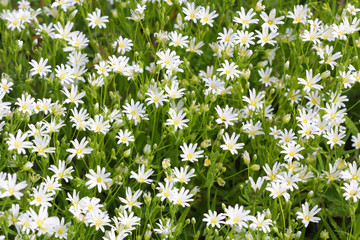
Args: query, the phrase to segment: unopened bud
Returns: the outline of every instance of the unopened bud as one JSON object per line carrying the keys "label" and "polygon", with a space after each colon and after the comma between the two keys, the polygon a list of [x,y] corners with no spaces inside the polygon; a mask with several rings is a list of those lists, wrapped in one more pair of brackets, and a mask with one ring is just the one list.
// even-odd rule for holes
{"label": "unopened bud", "polygon": [[28,161],[28,163],[27,161],[25,165],[23,165],[22,169],[23,171],[27,171],[31,169],[33,167],[33,163]]}
{"label": "unopened bud", "polygon": [[308,197],[311,198],[314,194],[315,193],[311,190],[308,194]]}
{"label": "unopened bud", "polygon": [[143,150],[146,155],[149,155],[151,152],[151,145],[150,144],[146,144]]}
{"label": "unopened bud", "polygon": [[203,148],[207,148],[207,147],[211,146],[211,139],[206,139],[208,140],[204,140],[201,144],[202,149]]}
{"label": "unopened bud", "polygon": [[291,119],[291,115],[290,114],[286,114],[283,118],[283,123],[285,123],[285,124],[289,122]]}
{"label": "unopened bud", "polygon": [[269,62],[265,60],[265,61],[258,62],[257,66],[260,68],[261,68],[265,67],[268,63]]}
{"label": "unopened bud", "polygon": [[131,154],[131,149],[129,149],[125,151],[124,150],[123,155],[125,157],[129,157]]}
{"label": "unopened bud", "polygon": [[322,79],[325,79],[329,77],[331,73],[328,69],[327,71],[326,71],[322,73],[321,74]]}
{"label": "unopened bud", "polygon": [[320,238],[326,240],[330,238],[329,235],[329,231],[328,233],[326,229],[324,229],[320,234]]}
{"label": "unopened bud", "polygon": [[254,171],[259,171],[260,169],[260,165],[256,164],[254,164],[249,168]]}
{"label": "unopened bud", "polygon": [[251,158],[250,160],[250,156],[248,152],[248,151],[245,150],[243,154],[242,154],[244,162],[245,165],[248,166],[249,166],[250,162]]}
{"label": "unopened bud", "polygon": [[284,66],[286,71],[287,70],[289,69],[289,61],[287,61]]}
{"label": "unopened bud", "polygon": [[245,69],[243,73],[243,75],[246,81],[247,80],[250,78],[251,72],[249,69]]}
{"label": "unopened bud", "polygon": [[225,186],[226,183],[222,178],[218,178],[217,181],[218,185],[222,187]]}

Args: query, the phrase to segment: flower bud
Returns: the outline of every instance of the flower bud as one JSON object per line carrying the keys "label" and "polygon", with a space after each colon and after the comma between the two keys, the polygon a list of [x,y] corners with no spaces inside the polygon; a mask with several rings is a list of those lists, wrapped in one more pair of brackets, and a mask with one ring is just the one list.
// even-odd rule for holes
{"label": "flower bud", "polygon": [[326,240],[330,238],[329,235],[329,231],[328,233],[326,229],[324,229],[320,234],[320,238]]}
{"label": "flower bud", "polygon": [[226,183],[222,178],[218,178],[217,181],[218,185],[222,187],[225,186]]}
{"label": "flower bud", "polygon": [[162,163],[162,167],[165,169],[171,166],[171,163],[169,158],[164,158],[166,159],[163,159]]}
{"label": "flower bud", "polygon": [[247,150],[246,149],[242,155],[244,162],[245,165],[248,166],[249,166],[251,158],[250,160],[250,156]]}
{"label": "flower bud", "polygon": [[265,9],[265,7],[262,3],[262,0],[260,0],[256,3],[255,10],[257,12],[259,12]]}
{"label": "flower bud", "polygon": [[19,40],[17,40],[18,46],[20,51],[22,49],[23,45],[23,41]]}
{"label": "flower bud", "polygon": [[250,78],[251,72],[249,69],[245,69],[243,73],[243,75],[246,81],[247,80]]}
{"label": "flower bud", "polygon": [[331,73],[328,69],[327,71],[326,71],[322,73],[321,74],[322,79],[325,79],[329,77]]}
{"label": "flower bud", "polygon": [[27,161],[25,165],[23,165],[22,169],[23,171],[27,171],[31,169],[33,167],[33,163],[28,161],[28,163]]}
{"label": "flower bud", "polygon": [[311,190],[308,194],[308,197],[311,198],[314,194],[315,193]]}
{"label": "flower bud", "polygon": [[257,66],[260,68],[261,68],[265,67],[268,63],[269,62],[265,60],[265,61],[258,62]]}
{"label": "flower bud", "polygon": [[291,115],[290,114],[286,114],[283,118],[283,123],[285,123],[285,124],[289,122],[291,119]]}
{"label": "flower bud", "polygon": [[256,164],[254,164],[249,168],[254,171],[259,171],[260,169],[260,165]]}
{"label": "flower bud", "polygon": [[125,157],[129,157],[131,154],[131,149],[129,149],[125,151],[124,150],[123,155]]}
{"label": "flower bud", "polygon": [[143,150],[146,155],[149,155],[151,152],[151,145],[150,144],[146,144]]}
{"label": "flower bud", "polygon": [[207,148],[207,147],[211,146],[211,139],[207,139],[205,140],[201,143],[201,147],[203,148]]}
{"label": "flower bud", "polygon": [[272,216],[271,212],[269,208],[267,208],[266,211],[266,217],[270,219],[272,218]]}
{"label": "flower bud", "polygon": [[8,5],[9,1],[10,0],[2,0],[0,1],[1,5],[5,6],[4,7]]}
{"label": "flower bud", "polygon": [[284,66],[286,71],[287,70],[289,69],[289,61],[287,61]]}

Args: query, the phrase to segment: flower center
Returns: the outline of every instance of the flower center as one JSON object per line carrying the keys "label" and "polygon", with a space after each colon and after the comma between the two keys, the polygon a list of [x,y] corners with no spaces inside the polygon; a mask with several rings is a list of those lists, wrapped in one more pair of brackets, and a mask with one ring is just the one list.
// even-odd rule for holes
{"label": "flower center", "polygon": [[217,222],[216,218],[211,218],[210,222],[213,224],[216,224]]}

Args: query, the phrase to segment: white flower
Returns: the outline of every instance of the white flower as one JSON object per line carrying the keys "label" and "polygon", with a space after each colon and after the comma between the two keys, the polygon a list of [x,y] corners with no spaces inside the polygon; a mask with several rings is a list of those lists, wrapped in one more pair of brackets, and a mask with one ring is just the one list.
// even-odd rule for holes
{"label": "white flower", "polygon": [[176,205],[180,205],[183,207],[190,207],[189,201],[190,202],[194,201],[193,200],[192,198],[193,196],[194,195],[188,192],[191,192],[183,187],[179,190],[175,188],[173,189],[171,194],[170,197],[171,202]]}
{"label": "white flower", "polygon": [[220,76],[225,75],[226,75],[226,80],[232,79],[230,80],[233,80],[236,76],[238,79],[240,72],[241,71],[237,70],[238,65],[236,65],[233,61],[230,65],[228,61],[229,60],[225,60],[225,62],[221,65],[222,67],[217,69],[218,72],[220,72]]}
{"label": "white flower", "polygon": [[32,152],[36,152],[40,155],[44,157],[47,157],[47,154],[45,153],[55,153],[56,148],[54,147],[48,147],[49,144],[51,139],[49,135],[45,135],[43,138],[40,136],[35,136],[33,149]]}
{"label": "white flower", "polygon": [[157,109],[159,105],[163,106],[164,102],[168,102],[168,98],[167,100],[168,95],[163,93],[165,92],[163,91],[158,91],[158,89],[157,89],[154,91],[150,89],[144,94],[148,96],[149,97],[144,100],[147,102],[147,105],[154,104]]}
{"label": "white flower", "polygon": [[196,152],[197,144],[198,143],[192,144],[194,143],[190,143],[188,146],[187,143],[184,143],[182,147],[181,145],[180,147],[183,152],[184,153],[180,155],[182,161],[187,161],[194,162],[199,160],[197,159],[204,157],[203,155],[202,155],[204,151],[203,150],[197,151]]}
{"label": "white flower", "polygon": [[186,15],[184,19],[187,21],[194,21],[192,22],[196,23],[199,16],[198,14],[200,10],[203,7],[196,7],[194,2],[189,3],[188,1],[187,6],[187,8],[182,8],[183,13]]}
{"label": "white flower", "polygon": [[318,63],[322,64],[324,63],[330,65],[332,70],[334,69],[334,65],[335,66],[338,64],[334,61],[337,59],[341,58],[342,56],[343,55],[339,52],[332,54],[333,50],[333,46],[326,45],[324,51],[321,47],[320,50],[322,50],[318,52],[318,54],[321,58],[322,60]]}
{"label": "white flower", "polygon": [[71,175],[72,172],[74,171],[72,166],[66,168],[65,163],[66,165],[65,161],[59,160],[58,167],[54,166],[56,165],[51,165],[48,169],[54,172],[56,177],[58,180],[63,179],[67,182],[73,178]]}
{"label": "white flower", "polygon": [[115,137],[120,140],[116,143],[120,144],[123,143],[127,146],[129,145],[129,142],[134,142],[134,136],[132,136],[130,131],[126,129],[125,130],[124,132],[122,129],[120,129],[117,136]]}
{"label": "white flower", "polygon": [[151,168],[145,172],[145,165],[140,166],[142,167],[139,166],[138,171],[138,173],[136,173],[133,171],[131,171],[131,175],[130,178],[134,178],[135,179],[140,183],[144,183],[149,184],[153,182],[153,180],[148,178],[155,172],[151,169]]}
{"label": "white flower", "polygon": [[352,135],[351,140],[353,142],[352,147],[356,148],[354,149],[359,149],[360,147],[360,134],[359,132],[356,136]]}
{"label": "white flower", "polygon": [[170,197],[172,193],[172,191],[175,187],[174,188],[174,183],[172,182],[167,181],[167,179],[165,179],[165,185],[160,182],[158,184],[159,186],[155,188],[160,192],[156,194],[156,196],[161,198],[161,201],[164,201],[166,199],[170,199]]}
{"label": "white flower", "polygon": [[337,127],[334,128],[332,128],[325,133],[324,136],[324,137],[328,139],[328,140],[327,144],[331,144],[330,145],[331,150],[334,146],[334,145],[338,145],[340,146],[346,143],[342,140],[340,140],[346,136],[346,132],[342,130]]}
{"label": "white flower", "polygon": [[217,226],[215,227],[220,228],[220,224],[224,224],[225,223],[224,218],[225,220],[225,215],[222,213],[219,214],[215,211],[211,212],[213,211],[209,210],[207,215],[207,213],[204,214],[205,218],[203,218],[203,221],[207,223],[206,224],[207,228],[210,224],[212,227]]}
{"label": "white flower", "polygon": [[27,212],[27,213],[31,218],[30,225],[30,229],[35,230],[37,230],[38,234],[38,235],[45,234],[49,232],[52,232],[55,225],[56,225],[58,218],[56,217],[49,217],[48,214],[48,208],[43,206],[41,206],[38,213],[36,213],[31,207]]}
{"label": "white flower", "polygon": [[274,46],[275,43],[276,45],[276,40],[273,39],[280,33],[274,32],[276,31],[271,30],[270,34],[269,32],[269,28],[267,26],[263,26],[262,28],[262,32],[255,30],[256,34],[257,32],[257,36],[255,36],[259,38],[260,39],[256,42],[259,44],[260,44],[262,48],[265,44],[269,44]]}
{"label": "white flower", "polygon": [[358,168],[356,163],[354,160],[352,164],[350,163],[348,164],[349,168],[349,169],[341,171],[340,173],[340,177],[345,181],[349,181],[354,180],[360,181],[360,167]]}
{"label": "white flower", "polygon": [[61,218],[61,220],[57,218],[58,219],[57,223],[54,227],[54,231],[55,235],[56,238],[65,239],[67,239],[67,233],[68,225],[72,224],[69,222],[65,224],[65,219],[63,218]]}
{"label": "white flower", "polygon": [[101,28],[106,28],[106,24],[105,23],[109,22],[108,17],[109,16],[105,16],[101,17],[101,10],[97,8],[96,8],[94,12],[90,13],[88,13],[88,18],[87,16],[86,20],[89,21],[89,27],[93,28],[93,29],[98,26],[101,30]]}
{"label": "white flower", "polygon": [[172,223],[171,219],[167,218],[165,226],[161,219],[159,219],[159,223],[156,223],[159,228],[158,229],[154,229],[155,233],[160,234],[165,236],[165,238],[169,238],[167,237],[172,235],[171,234],[175,231],[176,227],[177,226],[172,227]]}
{"label": "white flower", "polygon": [[263,98],[265,97],[265,93],[263,92],[259,92],[257,95],[255,89],[251,89],[253,90],[249,90],[249,97],[245,96],[243,96],[243,101],[248,102],[249,104],[249,108],[252,110],[259,109],[263,107],[263,102],[264,104]]}
{"label": "white flower", "polygon": [[264,20],[264,24],[263,22],[262,27],[269,27],[272,31],[276,31],[278,28],[277,24],[284,24],[283,20],[282,22],[281,20],[285,18],[285,16],[281,16],[277,18],[276,17],[276,10],[274,7],[274,10],[273,8],[268,16],[264,11],[262,13],[261,11],[260,17]]}
{"label": "white flower", "polygon": [[30,205],[40,206],[47,207],[51,207],[52,205],[50,202],[54,199],[53,196],[55,194],[51,193],[53,192],[47,193],[47,188],[43,185],[41,185],[37,188],[33,188],[33,192],[32,196],[35,198],[30,202]]}
{"label": "white flower", "polygon": [[255,230],[259,230],[264,232],[265,233],[271,232],[270,231],[270,226],[273,225],[272,220],[270,219],[265,219],[266,215],[267,214],[263,213],[257,212],[257,217],[252,217],[251,219],[252,223],[249,226],[250,229]]}
{"label": "white flower", "polygon": [[251,118],[250,121],[246,121],[246,122],[242,127],[244,131],[250,135],[247,136],[253,139],[254,139],[256,135],[261,135],[265,133],[262,131],[261,122],[259,121],[256,122],[254,126],[253,121]]}
{"label": "white flower", "polygon": [[44,59],[41,57],[39,62],[34,61],[36,60],[31,60],[31,62],[29,63],[33,68],[30,70],[31,76],[38,74],[41,76],[39,77],[44,77],[49,73],[51,72],[51,67],[46,65],[48,61],[48,59]]}
{"label": "white flower", "polygon": [[294,8],[294,12],[288,11],[288,13],[287,17],[290,18],[295,19],[293,20],[293,24],[295,24],[300,23],[305,24],[307,20],[307,14],[310,9],[308,8],[307,3],[304,7],[304,5],[295,5]]}
{"label": "white flower", "polygon": [[319,206],[317,204],[310,212],[309,209],[309,205],[306,201],[305,204],[302,204],[302,212],[296,212],[297,215],[297,219],[302,219],[302,223],[307,227],[310,222],[314,222],[317,223],[322,219],[314,216],[322,209],[317,207]]}
{"label": "white flower", "polygon": [[235,12],[239,15],[239,19],[238,17],[234,17],[234,22],[242,24],[242,28],[243,30],[247,28],[249,28],[250,24],[257,24],[259,20],[257,19],[252,19],[256,14],[257,13],[253,12],[253,8],[250,8],[248,12],[246,13],[244,8],[242,7],[241,7],[240,11]]}
{"label": "white flower", "polygon": [[86,140],[86,137],[84,137],[80,142],[76,139],[71,141],[71,142],[73,145],[74,149],[67,149],[66,151],[72,154],[70,155],[69,155],[68,159],[73,159],[75,156],[76,154],[77,159],[83,158],[86,155],[84,154],[89,154],[91,153],[93,149],[91,148],[86,148],[86,147],[89,142],[89,141]]}
{"label": "white flower", "polygon": [[218,104],[215,108],[216,111],[219,117],[216,121],[219,124],[223,123],[225,124],[225,128],[228,128],[229,125],[234,125],[234,121],[236,121],[238,120],[237,116],[238,115],[233,113],[233,107],[229,107],[227,104],[223,110]]}
{"label": "white flower", "polygon": [[94,119],[91,119],[91,118],[88,120],[89,130],[94,132],[96,133],[100,133],[105,134],[109,131],[110,127],[109,120],[104,120],[104,116],[97,114],[99,115],[95,115]]}
{"label": "white flower", "polygon": [[356,180],[351,180],[350,183],[351,184],[345,183],[344,182],[344,186],[340,188],[346,191],[345,192],[343,195],[345,199],[346,200],[350,200],[348,199],[353,198],[353,201],[356,202],[357,202],[358,199],[360,199],[360,191],[359,182]]}
{"label": "white flower", "polygon": [[17,104],[19,107],[19,111],[23,113],[27,113],[31,115],[32,114],[34,110],[35,100],[30,94],[26,93],[21,95],[21,98],[17,98],[16,106]]}
{"label": "white flower", "polygon": [[239,229],[240,231],[243,227],[245,228],[249,227],[247,223],[251,218],[250,214],[249,216],[250,210],[245,210],[243,206],[238,207],[240,206],[237,204],[236,203],[235,207],[228,206],[224,211],[225,211],[225,216],[228,218],[226,222],[227,225],[232,225],[230,226],[236,225]]}
{"label": "white flower", "polygon": [[171,31],[169,35],[169,39],[172,41],[169,44],[169,46],[175,46],[175,47],[179,46],[181,48],[188,47],[189,39],[188,41],[188,36],[182,36],[182,34],[180,33],[175,32],[177,31]]}
{"label": "white flower", "polygon": [[238,43],[240,47],[245,47],[246,49],[250,47],[250,45],[254,45],[256,43],[253,40],[255,39],[254,34],[253,32],[250,32],[242,30],[241,31],[237,30],[237,32],[235,36],[235,41],[237,45]]}
{"label": "white flower", "polygon": [[195,169],[190,169],[190,170],[188,173],[189,166],[185,166],[185,168],[181,167],[180,166],[180,171],[176,166],[172,171],[175,177],[174,180],[174,182],[178,182],[186,184],[190,181],[191,178],[196,176],[195,171]]}
{"label": "white flower", "polygon": [[95,226],[95,229],[98,230],[100,229],[103,233],[105,230],[104,226],[110,226],[110,222],[111,222],[108,214],[107,211],[104,211],[98,210],[96,211],[91,211],[89,215],[88,213],[85,218],[86,223],[90,223],[90,226]]}
{"label": "white flower", "polygon": [[198,11],[197,18],[201,20],[200,21],[202,24],[203,25],[207,24],[213,27],[214,17],[215,19],[218,15],[215,10],[210,13],[210,6],[205,7],[207,8],[203,7]]}
{"label": "white flower", "polygon": [[138,190],[133,194],[131,189],[132,188],[128,187],[126,189],[126,198],[119,197],[120,201],[126,204],[125,209],[129,209],[130,212],[132,209],[132,207],[136,207],[140,208],[142,204],[142,203],[137,201],[140,196],[141,196],[142,192],[142,190]]}
{"label": "white flower", "polygon": [[284,158],[287,161],[292,161],[293,158],[297,159],[297,160],[305,158],[299,153],[299,152],[305,148],[300,146],[300,145],[293,141],[294,142],[292,142],[282,145],[282,147],[284,150],[280,152],[286,154]]}
{"label": "white flower", "polygon": [[131,51],[133,45],[132,40],[127,38],[122,38],[124,37],[120,36],[119,37],[112,45],[112,46],[117,52],[121,54],[125,54],[126,52]]}
{"label": "white flower", "polygon": [[97,172],[91,169],[89,170],[90,174],[86,174],[85,176],[90,180],[86,182],[86,185],[88,185],[88,190],[97,186],[99,192],[103,191],[102,190],[102,189],[107,190],[112,180],[111,178],[107,178],[112,174],[110,173],[105,173],[106,169],[105,168],[101,168],[98,164],[97,168]]}
{"label": "white flower", "polygon": [[186,117],[186,113],[183,112],[183,110],[180,110],[178,113],[175,109],[171,108],[169,110],[169,114],[171,118],[167,120],[165,124],[168,125],[174,125],[175,130],[175,132],[178,128],[183,129],[183,127],[187,127],[188,125],[185,123],[190,121],[188,120],[190,119],[183,119]]}
{"label": "white flower", "polygon": [[266,190],[270,191],[270,197],[274,198],[272,199],[278,198],[282,196],[285,198],[286,202],[289,201],[290,197],[290,194],[286,192],[287,188],[288,187],[284,184],[277,181],[272,181],[266,188]]}
{"label": "white flower", "polygon": [[60,91],[62,92],[66,95],[67,99],[63,102],[66,103],[74,103],[77,108],[79,103],[81,104],[85,103],[80,99],[83,98],[86,94],[84,91],[78,94],[78,86],[73,84],[71,84],[71,88],[70,93],[67,87],[65,87]]}
{"label": "white flower", "polygon": [[310,92],[310,90],[314,89],[321,90],[323,87],[321,85],[317,84],[321,79],[320,73],[319,73],[313,77],[313,73],[312,69],[308,70],[310,71],[306,70],[306,80],[302,78],[298,78],[299,82],[299,84],[305,85],[304,88],[304,89],[306,92]]}
{"label": "white flower", "polygon": [[12,134],[10,132],[8,139],[7,137],[6,142],[8,145],[8,150],[13,150],[13,149],[17,150],[17,153],[20,154],[24,154],[26,153],[25,149],[27,148],[31,148],[32,147],[32,143],[29,141],[25,141],[28,135],[28,134],[26,131],[23,135],[22,132],[19,128],[18,131],[16,135],[16,137]]}
{"label": "white flower", "polygon": [[12,174],[14,175],[8,174],[8,179],[4,181],[1,181],[0,179],[0,189],[2,189],[2,193],[0,194],[0,198],[9,197],[9,196],[13,196],[19,200],[23,195],[24,194],[19,191],[27,187],[26,181],[23,181],[17,184],[16,182],[17,180],[17,175],[16,173]]}
{"label": "white flower", "polygon": [[225,135],[223,135],[223,139],[225,144],[221,145],[220,147],[224,150],[229,150],[233,155],[238,153],[237,150],[238,149],[242,149],[245,144],[243,143],[237,143],[238,138],[239,140],[240,134],[237,134],[233,133],[230,138],[229,133],[225,133]]}

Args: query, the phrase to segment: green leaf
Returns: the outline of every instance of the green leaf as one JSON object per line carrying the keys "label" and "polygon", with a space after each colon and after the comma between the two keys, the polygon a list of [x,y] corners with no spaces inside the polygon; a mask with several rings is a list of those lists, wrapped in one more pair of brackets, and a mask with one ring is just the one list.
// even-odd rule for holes
{"label": "green leaf", "polygon": [[355,124],[349,117],[345,116],[345,123],[351,134],[356,135],[357,135],[358,131],[359,132]]}
{"label": "green leaf", "polygon": [[188,206],[181,215],[178,221],[177,220],[177,225],[174,233],[174,237],[178,236],[183,230],[183,227],[185,219],[190,209]]}

